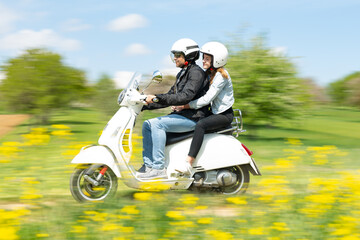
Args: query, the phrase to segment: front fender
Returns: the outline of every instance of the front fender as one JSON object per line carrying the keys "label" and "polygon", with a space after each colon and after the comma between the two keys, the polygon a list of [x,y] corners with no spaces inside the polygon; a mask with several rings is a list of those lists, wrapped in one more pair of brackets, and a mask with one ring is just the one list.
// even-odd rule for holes
{"label": "front fender", "polygon": [[104,146],[99,146],[93,145],[95,146],[90,146],[82,148],[80,152],[75,156],[71,163],[76,164],[102,164],[106,165],[111,168],[111,169],[117,177],[121,177],[121,175],[118,167],[116,163],[115,157],[111,150],[108,148]]}

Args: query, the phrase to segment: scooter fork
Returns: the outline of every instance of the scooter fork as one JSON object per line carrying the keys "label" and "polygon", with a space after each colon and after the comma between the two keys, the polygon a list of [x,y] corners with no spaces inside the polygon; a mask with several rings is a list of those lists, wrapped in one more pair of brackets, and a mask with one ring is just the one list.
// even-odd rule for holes
{"label": "scooter fork", "polygon": [[97,176],[96,179],[91,178],[93,177],[88,176],[93,173],[95,169],[97,169],[99,165],[94,165],[85,173],[84,178],[84,179],[90,183],[95,186],[99,186],[100,184],[100,182],[103,177],[108,169],[108,167],[106,166],[103,168],[101,170]]}

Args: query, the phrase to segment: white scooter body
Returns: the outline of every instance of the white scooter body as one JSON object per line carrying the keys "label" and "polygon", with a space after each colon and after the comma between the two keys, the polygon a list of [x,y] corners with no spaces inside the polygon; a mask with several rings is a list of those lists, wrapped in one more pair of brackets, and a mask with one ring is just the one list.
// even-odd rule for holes
{"label": "white scooter body", "polygon": [[[78,155],[75,156],[71,163],[76,164],[94,164],[107,165],[117,177],[122,179],[127,186],[132,188],[143,189],[151,188],[152,182],[155,185],[159,183],[173,189],[188,189],[194,181],[193,175],[198,172],[206,172],[210,170],[222,169],[235,166],[246,166],[249,171],[255,175],[261,175],[254,161],[249,155],[240,142],[233,135],[228,135],[216,133],[206,134],[202,146],[194,164],[194,167],[190,176],[181,176],[177,170],[184,161],[190,148],[191,138],[166,146],[165,151],[165,155],[168,179],[145,180],[136,177],[136,172],[130,164],[132,152],[132,133],[136,118],[144,104],[145,95],[141,95],[138,91],[140,85],[150,85],[141,81],[141,75],[135,74],[126,89],[119,96],[120,109],[115,114],[104,129],[98,141],[98,145],[94,145],[83,147]],[[211,179],[209,185],[217,179]]]}
{"label": "white scooter body", "polygon": [[[250,164],[254,171],[258,172],[253,160],[246,151],[238,140],[231,135],[227,135],[216,133],[209,134],[205,134],[204,140],[201,148],[193,165],[193,173],[200,171],[205,171],[240,165]],[[182,164],[187,155],[188,151],[183,149],[190,149],[190,146],[192,138],[189,138],[178,143],[170,145],[165,148],[165,153],[166,159],[170,159],[172,161],[167,161],[168,165],[167,167],[168,175],[177,171],[174,169],[179,169],[181,163]]]}

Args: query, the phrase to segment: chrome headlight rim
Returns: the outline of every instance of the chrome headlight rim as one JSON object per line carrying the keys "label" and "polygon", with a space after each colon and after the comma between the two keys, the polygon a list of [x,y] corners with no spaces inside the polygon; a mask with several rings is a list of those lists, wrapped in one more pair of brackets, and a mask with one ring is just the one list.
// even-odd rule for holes
{"label": "chrome headlight rim", "polygon": [[127,89],[125,89],[121,91],[118,97],[118,100],[117,101],[119,105],[120,105],[123,100],[125,97]]}

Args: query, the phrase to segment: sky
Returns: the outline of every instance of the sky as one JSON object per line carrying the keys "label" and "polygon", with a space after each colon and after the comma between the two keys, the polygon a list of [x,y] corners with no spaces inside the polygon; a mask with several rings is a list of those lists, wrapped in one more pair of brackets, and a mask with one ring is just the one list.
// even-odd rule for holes
{"label": "sky", "polygon": [[[104,73],[118,81],[136,71],[149,74],[158,69],[166,73],[173,73],[178,71],[170,59],[169,55],[172,44],[180,38],[190,38],[196,41],[200,46],[209,41],[219,41],[225,44],[231,40],[231,35],[242,35],[245,41],[260,34],[265,34],[267,46],[292,59],[297,68],[299,77],[311,78],[319,85],[324,86],[360,69],[359,57],[360,53],[360,0],[299,0],[295,1],[283,0],[254,0],[250,1],[240,0],[209,0],[205,1],[195,0],[176,1],[172,0],[71,0],[54,1],[46,0],[0,0],[0,65],[5,64],[9,59],[17,56],[29,48],[38,47],[45,47],[63,56],[65,64],[84,70],[90,82],[96,82]],[[0,79],[4,77],[4,73],[0,73]]]}

